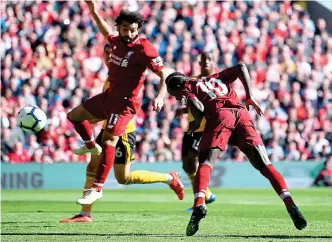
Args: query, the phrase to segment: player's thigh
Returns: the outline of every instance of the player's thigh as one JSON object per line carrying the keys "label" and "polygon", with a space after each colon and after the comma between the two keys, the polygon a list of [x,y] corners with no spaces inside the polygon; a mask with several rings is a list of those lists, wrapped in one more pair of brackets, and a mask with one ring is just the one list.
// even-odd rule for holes
{"label": "player's thigh", "polygon": [[[86,118],[82,120],[93,120],[94,122],[107,119],[108,117],[107,113],[105,111],[105,93],[101,93],[97,95],[90,98],[85,101],[80,105],[85,111],[84,115],[88,115],[89,117],[88,119]],[[79,114],[77,115],[81,115],[83,114]]]}
{"label": "player's thigh", "polygon": [[225,152],[230,137],[233,131],[235,124],[235,117],[233,112],[229,109],[221,109],[216,117],[211,117],[207,119],[206,126],[203,132],[199,146],[199,152],[207,150],[214,148],[217,148]]}
{"label": "player's thigh", "polygon": [[121,137],[120,138],[116,146],[116,151],[114,164],[114,168],[115,176],[118,182],[122,184],[125,184],[127,180],[130,176],[130,166],[131,162],[134,158],[134,152],[136,141],[136,132],[133,132],[126,134]]}
{"label": "player's thigh", "polygon": [[93,114],[91,114],[82,104],[76,107],[67,114],[67,118],[72,121],[77,121],[77,122],[85,120],[93,121],[92,120],[98,121],[98,117],[97,119]]}
{"label": "player's thigh", "polygon": [[267,152],[264,145],[256,145],[258,146],[253,146],[239,147],[242,152],[246,155],[253,167],[259,171],[260,171],[266,166],[272,163],[269,160]]}
{"label": "player's thigh", "polygon": [[130,164],[133,159],[134,161],[134,152],[136,140],[136,132],[130,132],[132,133],[125,134],[121,137],[120,137],[118,142],[116,146],[116,151],[114,164],[124,165],[126,164]]}
{"label": "player's thigh", "polygon": [[260,135],[257,131],[255,127],[252,119],[249,112],[245,109],[241,109],[237,111],[237,119],[236,121],[237,123],[232,135],[230,144],[237,146],[240,148],[253,147],[251,146],[263,145],[263,142]]}

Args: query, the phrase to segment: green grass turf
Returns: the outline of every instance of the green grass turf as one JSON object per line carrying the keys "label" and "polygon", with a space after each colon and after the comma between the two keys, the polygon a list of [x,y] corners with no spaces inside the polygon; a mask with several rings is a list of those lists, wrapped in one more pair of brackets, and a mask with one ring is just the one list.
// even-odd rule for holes
{"label": "green grass turf", "polygon": [[192,204],[192,193],[187,189],[187,197],[182,201],[178,201],[175,195],[168,189],[160,190],[140,190],[128,189],[124,190],[105,190],[103,199],[95,204],[93,216],[95,223],[78,223],[72,224],[58,223],[61,219],[71,216],[79,211],[80,207],[74,203],[82,191],[75,190],[19,191],[2,191],[2,241],[29,242],[50,241],[122,241],[205,241],[293,241],[332,241],[332,189],[292,190],[293,197],[308,221],[308,227],[302,231],[296,230],[281,201],[274,193],[272,189],[265,190],[239,189],[213,189],[217,196],[217,201],[209,207],[209,214],[201,223],[199,232],[193,237],[185,237],[185,229],[191,215],[183,211]]}

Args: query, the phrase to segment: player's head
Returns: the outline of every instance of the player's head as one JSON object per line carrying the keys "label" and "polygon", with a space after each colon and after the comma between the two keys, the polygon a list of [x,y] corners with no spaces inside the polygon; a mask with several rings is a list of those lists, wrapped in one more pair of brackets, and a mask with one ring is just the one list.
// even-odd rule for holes
{"label": "player's head", "polygon": [[137,12],[133,12],[125,10],[122,10],[119,15],[115,20],[120,39],[124,44],[128,44],[132,42],[135,37],[138,36],[138,30],[140,29],[144,22],[144,17],[140,14]]}
{"label": "player's head", "polygon": [[104,47],[104,61],[107,66],[111,63],[111,61],[112,49],[110,44],[106,44]]}
{"label": "player's head", "polygon": [[213,55],[211,51],[204,51],[200,56],[200,60],[199,64],[201,68],[201,73],[204,74],[208,74],[206,75],[212,74],[214,66],[214,64]]}
{"label": "player's head", "polygon": [[185,84],[188,80],[188,77],[182,73],[178,72],[174,72],[168,76],[165,81],[167,86],[167,90],[169,94],[178,98],[180,97],[181,90],[183,89]]}

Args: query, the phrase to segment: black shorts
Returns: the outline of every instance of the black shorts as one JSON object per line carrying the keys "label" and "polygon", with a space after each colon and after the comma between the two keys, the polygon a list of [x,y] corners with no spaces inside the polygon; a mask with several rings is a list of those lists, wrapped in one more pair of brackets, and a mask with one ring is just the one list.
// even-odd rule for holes
{"label": "black shorts", "polygon": [[188,156],[190,150],[191,151],[198,153],[198,149],[200,141],[202,134],[202,132],[193,133],[193,136],[192,136],[185,132],[183,137],[182,148],[182,157],[184,157]]}
{"label": "black shorts", "polygon": [[[127,133],[120,137],[118,142],[116,146],[116,151],[114,164],[126,164],[134,160],[134,152],[136,141],[136,131],[127,134]],[[96,141],[98,144],[102,146],[101,141],[102,141],[102,137],[104,130],[102,129],[98,136],[97,135]]]}

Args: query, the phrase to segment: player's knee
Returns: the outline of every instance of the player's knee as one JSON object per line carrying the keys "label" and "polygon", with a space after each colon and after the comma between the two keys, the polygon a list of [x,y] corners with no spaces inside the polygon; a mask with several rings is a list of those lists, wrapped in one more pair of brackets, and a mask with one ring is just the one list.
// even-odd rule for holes
{"label": "player's knee", "polygon": [[128,185],[130,180],[130,176],[120,175],[117,176],[117,174],[115,177],[118,183],[122,185]]}
{"label": "player's knee", "polygon": [[67,119],[70,121],[78,121],[77,119],[79,118],[77,117],[84,116],[80,114],[83,113],[80,111],[84,108],[82,106],[78,106],[76,107],[69,112],[67,114]]}
{"label": "player's knee", "polygon": [[213,149],[209,149],[201,151],[199,155],[199,163],[208,163],[212,166],[217,160],[220,155],[221,151],[219,148],[211,148]]}
{"label": "player's knee", "polygon": [[246,66],[243,62],[239,62],[237,66],[239,67],[237,68],[245,68]]}

